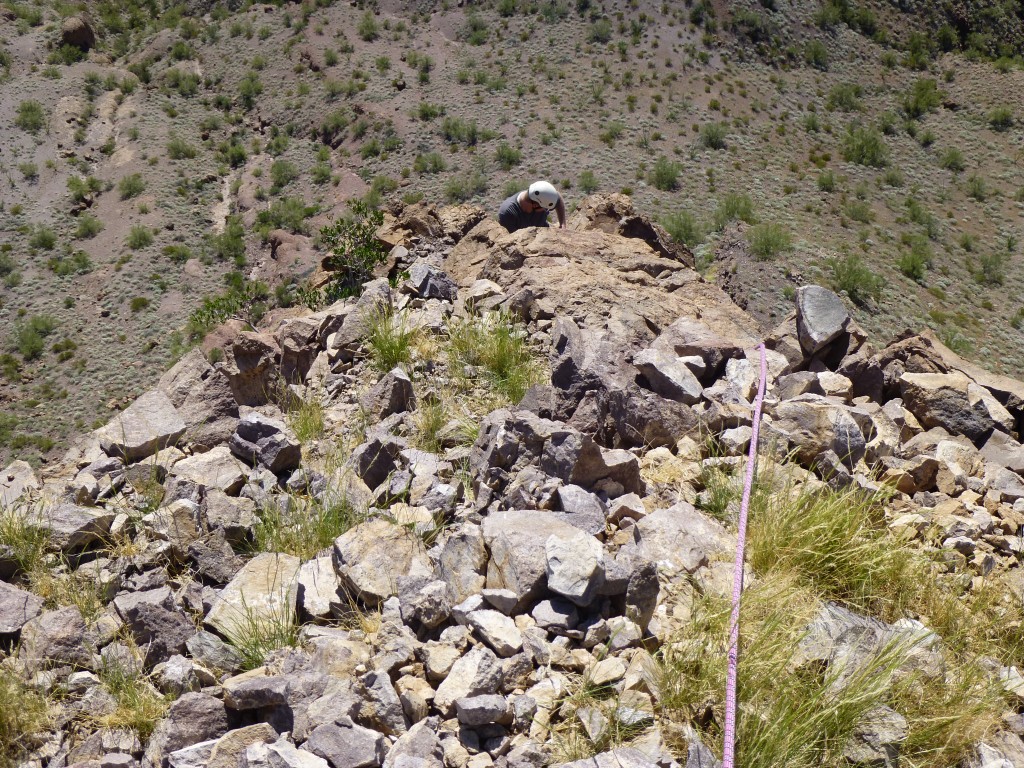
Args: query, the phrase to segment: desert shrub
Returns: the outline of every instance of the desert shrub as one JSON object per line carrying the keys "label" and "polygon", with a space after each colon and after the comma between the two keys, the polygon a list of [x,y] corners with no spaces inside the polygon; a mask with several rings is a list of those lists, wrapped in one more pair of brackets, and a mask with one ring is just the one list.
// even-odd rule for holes
{"label": "desert shrub", "polygon": [[955,173],[961,173],[965,168],[965,163],[963,154],[960,149],[953,147],[943,151],[939,158],[939,163],[942,168],[949,170]]}
{"label": "desert shrub", "polygon": [[846,161],[862,165],[879,168],[884,167],[888,162],[888,150],[881,135],[876,129],[852,122],[848,127],[842,142],[842,154]]}
{"label": "desert shrub", "polygon": [[503,170],[507,171],[520,164],[522,157],[522,152],[503,141],[498,147],[496,151],[496,159],[499,165]]}
{"label": "desert shrub", "polygon": [[77,204],[85,202],[93,195],[101,191],[103,187],[103,183],[97,178],[90,176],[84,178],[75,176],[70,176],[67,182],[67,186],[73,202]]}
{"label": "desert shrub", "polygon": [[1008,130],[1014,125],[1014,119],[1013,110],[1007,106],[1000,106],[992,109],[987,116],[988,123],[993,130],[1001,132]]}
{"label": "desert shrub", "polygon": [[149,307],[151,302],[148,297],[140,296],[136,296],[131,299],[130,304],[130,310],[133,314]]}
{"label": "desert shrub", "polygon": [[925,78],[917,80],[908,92],[904,95],[902,103],[904,112],[910,119],[917,119],[934,110],[942,103],[943,95],[934,79]]}
{"label": "desert shrub", "polygon": [[700,143],[705,147],[718,150],[726,148],[727,125],[720,123],[707,123],[700,126],[699,137]]}
{"label": "desert shrub", "polygon": [[816,182],[818,189],[824,192],[833,192],[836,187],[836,178],[834,172],[830,170],[824,170],[819,175]]}
{"label": "desert shrub", "polygon": [[363,41],[370,42],[376,40],[379,35],[379,27],[371,10],[367,10],[363,15],[360,20],[357,27],[357,34]]}
{"label": "desert shrub", "polygon": [[196,157],[198,151],[182,138],[172,135],[168,142],[167,147],[168,157],[173,160],[191,159]]}
{"label": "desert shrub", "polygon": [[238,95],[243,108],[247,111],[251,110],[255,105],[256,98],[263,93],[263,85],[256,72],[250,71],[240,81],[238,87]]}
{"label": "desert shrub", "polygon": [[854,221],[861,223],[870,223],[874,218],[874,213],[869,203],[861,200],[851,200],[844,208],[844,214]]}
{"label": "desert shrub", "polygon": [[616,142],[623,134],[625,127],[621,122],[613,121],[606,126],[604,130],[599,133],[599,139],[609,147],[614,148]]}
{"label": "desert shrub", "polygon": [[897,266],[902,274],[918,283],[923,282],[927,271],[932,264],[934,256],[926,240],[918,237],[912,240],[910,250],[903,253],[897,262]]}
{"label": "desert shrub", "polygon": [[858,111],[863,107],[859,99],[863,94],[863,90],[861,86],[855,83],[841,83],[834,86],[830,92],[826,104],[826,109],[847,112]]}
{"label": "desert shrub", "polygon": [[905,180],[903,174],[898,168],[888,168],[883,174],[880,181],[885,185],[891,187],[903,187]]}
{"label": "desert shrub", "polygon": [[788,232],[780,225],[776,223],[763,223],[753,227],[746,233],[751,252],[757,260],[761,261],[773,259],[782,253],[792,248],[792,241]]}
{"label": "desert shrub", "polygon": [[42,250],[51,250],[56,246],[57,236],[53,229],[47,226],[40,224],[34,228],[27,242],[31,248]]}
{"label": "desert shrub", "polygon": [[702,243],[706,236],[705,226],[690,212],[685,210],[681,210],[664,216],[659,220],[673,239],[688,246],[693,247]]}
{"label": "desert shrub", "polygon": [[483,379],[507,402],[518,403],[532,384],[536,383],[538,376],[538,368],[530,352],[526,328],[506,312],[496,313],[492,312],[482,316],[476,316],[450,322],[448,328],[448,347],[450,359],[460,371],[468,367],[480,371]]}
{"label": "desert shrub", "polygon": [[751,224],[756,222],[753,206],[753,202],[749,195],[742,193],[730,193],[724,195],[716,208],[713,218],[716,230],[722,230],[730,221],[741,220]]}
{"label": "desert shrub", "polygon": [[376,237],[376,231],[383,221],[383,215],[379,210],[371,208],[362,201],[350,202],[351,214],[347,217],[336,221],[320,230],[320,239],[330,252],[324,263],[331,275],[330,281],[325,291],[327,301],[333,301],[348,296],[358,295],[361,291],[363,283],[372,278],[374,268],[386,259],[387,251]]}
{"label": "desert shrub", "polygon": [[183,264],[193,257],[192,251],[188,247],[181,244],[173,244],[165,246],[161,252],[172,262],[176,264]]}
{"label": "desert shrub", "polygon": [[986,200],[988,196],[988,188],[984,178],[976,174],[972,174],[967,180],[967,185],[966,190],[967,196],[972,198],[979,202]]}
{"label": "desert shrub", "polygon": [[238,278],[231,280],[227,289],[221,294],[205,297],[201,305],[190,314],[187,328],[189,337],[195,341],[200,341],[213,328],[231,318],[239,318],[253,327],[266,312],[266,303],[270,296],[269,288],[261,281],[248,281],[238,273],[229,273],[228,277]]}
{"label": "desert shrub", "polygon": [[434,174],[446,170],[447,165],[443,157],[438,152],[429,152],[429,153],[417,155],[413,163],[413,168],[417,173],[424,174]]}
{"label": "desert shrub", "polygon": [[150,246],[153,242],[153,235],[151,230],[147,227],[143,225],[133,225],[128,234],[125,240],[126,246],[132,250],[138,250]]}
{"label": "desert shrub", "polygon": [[265,240],[271,229],[284,229],[297,234],[307,234],[306,220],[315,214],[318,209],[316,205],[307,205],[303,199],[298,197],[286,197],[274,201],[269,208],[259,211],[256,218],[256,228]]}
{"label": "desert shrub", "polygon": [[58,276],[62,277],[77,274],[85,274],[91,271],[93,266],[88,254],[81,250],[78,250],[68,255],[51,257],[47,262],[47,266]]}
{"label": "desert shrub", "polygon": [[805,44],[804,51],[804,60],[811,67],[824,71],[828,71],[829,59],[827,48],[819,39],[812,39]]}
{"label": "desert shrub", "polygon": [[176,91],[183,97],[187,98],[195,95],[198,91],[200,81],[197,74],[173,68],[167,71],[164,76],[164,83],[166,88]]}
{"label": "desert shrub", "polygon": [[244,237],[245,229],[239,216],[230,215],[226,218],[224,230],[220,233],[211,236],[208,241],[212,255],[221,260],[231,260],[240,267],[245,261],[245,246]]}
{"label": "desert shrub", "polygon": [[486,141],[494,137],[493,131],[479,129],[476,121],[452,117],[447,117],[442,121],[441,134],[446,141],[452,144],[463,144],[467,146],[474,146],[481,141]]}
{"label": "desert shrub", "polygon": [[596,176],[591,170],[585,170],[581,172],[579,180],[579,189],[585,194],[591,194],[597,191],[599,186]]}
{"label": "desert shrub", "polygon": [[41,356],[45,349],[45,339],[56,329],[57,321],[47,314],[31,316],[27,321],[16,324],[14,330],[12,345],[25,361],[32,361]]}
{"label": "desert shrub", "polygon": [[233,136],[228,140],[223,142],[218,145],[217,156],[218,161],[234,168],[244,165],[248,157],[246,149],[237,136]]}
{"label": "desert shrub", "polygon": [[272,191],[275,193],[288,184],[295,180],[299,175],[298,169],[294,164],[289,161],[281,159],[276,159],[271,166],[270,173],[273,186]]}
{"label": "desert shrub", "polygon": [[1010,261],[1010,252],[1003,250],[999,250],[979,255],[978,266],[974,274],[975,280],[979,283],[985,285],[1002,285],[1006,278],[1006,269]]}
{"label": "desert shrub", "polygon": [[885,281],[882,277],[874,273],[858,256],[851,254],[841,258],[833,258],[828,262],[832,273],[832,285],[838,291],[845,291],[852,301],[860,305],[864,304],[869,300],[877,300],[880,296]]}
{"label": "desert shrub", "polygon": [[477,46],[482,45],[486,42],[489,36],[489,29],[486,21],[478,14],[471,12],[467,14],[465,25],[461,32],[461,38],[471,45]]}
{"label": "desert shrub", "polygon": [[678,188],[678,178],[681,171],[680,165],[670,160],[666,156],[661,156],[655,163],[648,175],[648,181],[656,188],[663,191],[670,191]]}
{"label": "desert shrub", "polygon": [[938,221],[934,215],[926,209],[919,199],[911,195],[905,201],[909,219],[923,227],[928,238],[932,240],[937,240],[941,234],[941,228]]}
{"label": "desert shrub", "polygon": [[421,102],[415,110],[416,117],[423,121],[430,121],[445,114],[446,108],[442,105],[438,105],[427,102]]}
{"label": "desert shrub", "polygon": [[40,102],[33,100],[21,101],[18,107],[15,121],[15,125],[25,131],[33,134],[37,133],[46,125],[46,112],[43,106]]}
{"label": "desert shrub", "polygon": [[38,166],[34,163],[26,162],[18,164],[18,170],[26,181],[34,181],[38,179]]}
{"label": "desert shrub", "polygon": [[146,183],[140,173],[133,173],[120,179],[117,185],[119,196],[122,201],[136,197],[146,190]]}
{"label": "desert shrub", "polygon": [[603,44],[610,41],[612,33],[612,24],[608,19],[602,18],[592,23],[587,32],[587,38],[589,42]]}
{"label": "desert shrub", "polygon": [[444,191],[446,199],[451,202],[463,202],[486,192],[487,188],[487,179],[485,174],[478,169],[473,168],[452,177],[444,184]]}

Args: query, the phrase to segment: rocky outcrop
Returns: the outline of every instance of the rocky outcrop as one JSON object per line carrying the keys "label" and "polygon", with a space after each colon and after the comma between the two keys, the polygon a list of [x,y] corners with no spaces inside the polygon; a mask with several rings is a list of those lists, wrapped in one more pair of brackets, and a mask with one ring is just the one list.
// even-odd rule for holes
{"label": "rocky outcrop", "polygon": [[[651,654],[688,647],[678,630],[693,630],[693,601],[729,596],[740,458],[752,440],[751,416],[761,363],[752,321],[686,266],[688,255],[618,195],[584,202],[567,230],[526,230],[510,235],[472,207],[395,206],[378,236],[392,246],[387,278],[369,282],[362,295],[312,313],[292,309],[227,342],[225,362],[210,365],[198,350],[187,355],[146,395],[44,472],[16,462],[0,478],[0,492],[14,522],[41,542],[33,565],[8,542],[0,542],[0,641],[19,644],[11,669],[40,690],[60,689],[67,698],[62,724],[29,758],[31,766],[83,764],[93,768],[432,766],[462,768],[550,765],[557,732],[572,728],[595,754],[568,766],[710,766],[718,763],[697,732],[670,725]],[[906,337],[876,351],[831,291],[811,285],[798,292],[795,312],[766,339],[767,389],[759,450],[762,478],[777,494],[849,487],[887,499],[879,514],[896,545],[922,549],[959,591],[994,582],[1020,596],[1024,514],[1023,385],[978,371],[927,335]],[[381,374],[368,363],[366,333],[383,305],[428,338],[479,313],[502,312],[517,318],[550,372],[518,402],[478,416],[474,434],[438,405],[454,380],[477,375],[473,364],[455,372],[441,355]],[[923,616],[884,623],[841,604],[809,601],[811,611],[789,665],[841,690],[892,648],[901,650],[893,675],[942,680],[948,653]],[[835,753],[854,765],[896,765],[910,740],[908,721],[893,702],[867,710]],[[130,732],[94,727],[82,712],[112,713],[115,670],[155,697],[175,697],[146,743]],[[976,745],[966,765],[1017,760],[1023,748],[1011,719]],[[1019,671],[985,658],[979,671],[1012,695],[1022,688]],[[306,432],[289,411],[301,399],[324,419]],[[703,703],[698,726],[720,730],[718,699]],[[73,600],[40,586],[56,583],[87,591]],[[472,393],[446,406],[467,419]],[[614,746],[614,732],[642,734],[629,746]],[[600,694],[579,705],[579,682]],[[699,639],[701,656],[722,643]],[[437,411],[450,421],[423,426]],[[325,433],[300,445],[297,434]]]}

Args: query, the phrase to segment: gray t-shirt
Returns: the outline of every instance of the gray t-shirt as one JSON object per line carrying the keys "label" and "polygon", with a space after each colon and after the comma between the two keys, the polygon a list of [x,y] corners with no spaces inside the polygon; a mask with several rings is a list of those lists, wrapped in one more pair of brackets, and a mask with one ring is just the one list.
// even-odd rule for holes
{"label": "gray t-shirt", "polygon": [[505,200],[500,206],[498,216],[499,223],[510,233],[526,227],[534,226],[543,227],[548,226],[547,219],[548,211],[540,211],[528,213],[519,205],[518,198],[520,193],[516,193]]}

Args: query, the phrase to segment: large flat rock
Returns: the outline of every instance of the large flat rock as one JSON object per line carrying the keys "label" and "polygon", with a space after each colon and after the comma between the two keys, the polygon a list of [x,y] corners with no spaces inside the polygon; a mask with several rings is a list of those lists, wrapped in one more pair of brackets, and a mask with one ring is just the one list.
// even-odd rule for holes
{"label": "large flat rock", "polygon": [[252,559],[222,591],[206,616],[205,623],[226,637],[236,636],[258,622],[270,623],[294,620],[295,615],[300,562],[297,557],[280,553],[263,553]]}
{"label": "large flat rock", "polygon": [[124,411],[95,433],[105,453],[122,457],[128,462],[138,461],[176,443],[185,433],[187,425],[168,396],[162,390],[151,390],[141,396]]}

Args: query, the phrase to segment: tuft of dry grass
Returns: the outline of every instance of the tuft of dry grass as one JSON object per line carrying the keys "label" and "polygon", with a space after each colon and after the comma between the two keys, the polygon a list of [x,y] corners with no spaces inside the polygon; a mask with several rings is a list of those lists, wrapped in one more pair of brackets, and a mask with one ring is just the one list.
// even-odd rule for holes
{"label": "tuft of dry grass", "polygon": [[13,768],[19,764],[40,734],[44,733],[51,725],[48,703],[42,694],[26,685],[15,672],[3,663],[4,659],[0,659],[0,743],[0,768]]}

